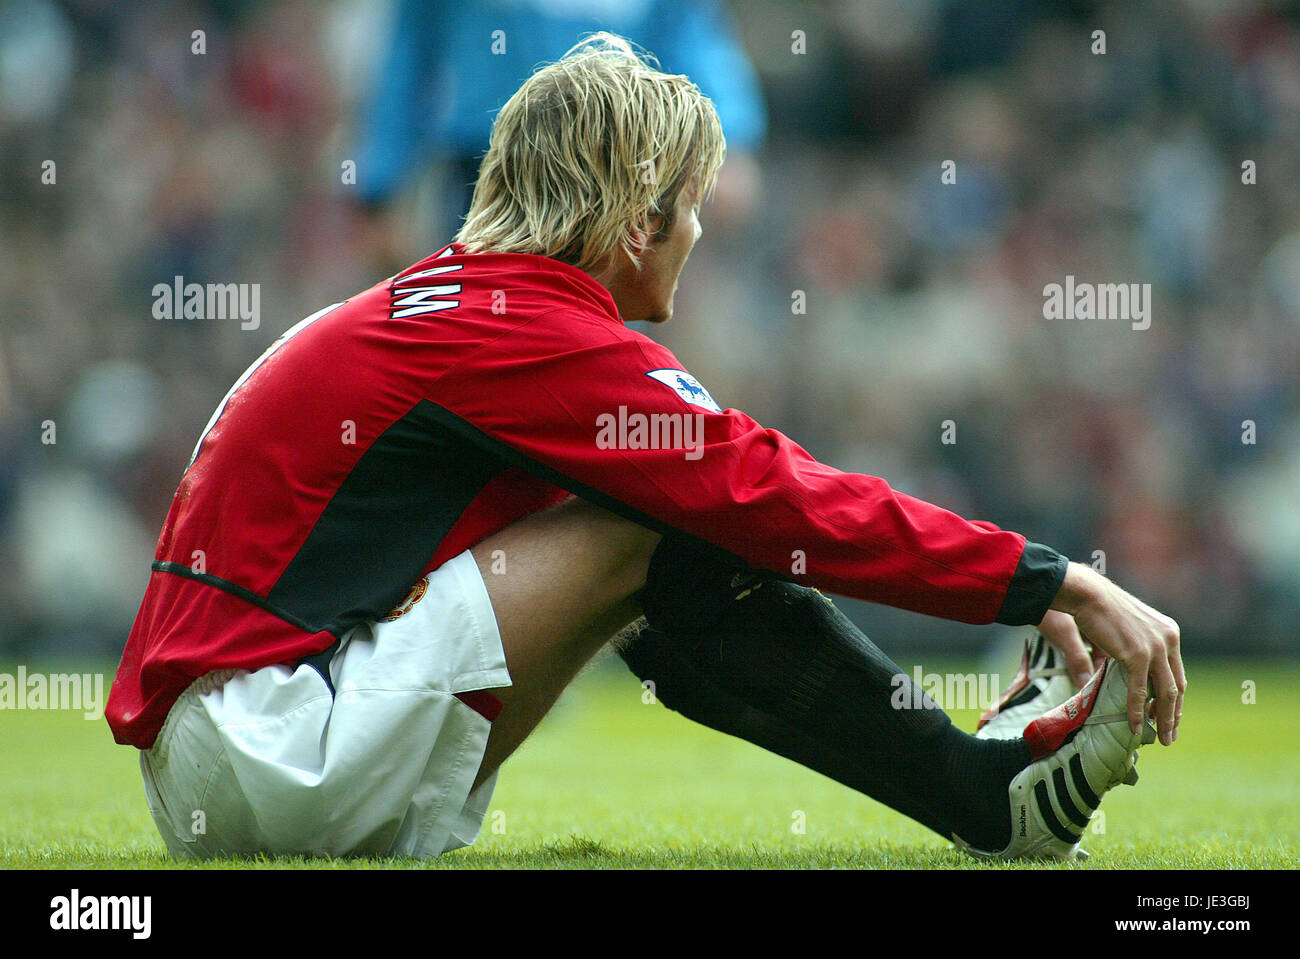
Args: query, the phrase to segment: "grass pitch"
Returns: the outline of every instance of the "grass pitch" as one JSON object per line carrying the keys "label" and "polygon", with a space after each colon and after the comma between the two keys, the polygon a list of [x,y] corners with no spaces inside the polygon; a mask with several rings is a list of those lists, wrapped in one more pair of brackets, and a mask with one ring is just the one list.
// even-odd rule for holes
{"label": "grass pitch", "polygon": [[[936,835],[869,799],[786,760],[686,721],[657,703],[644,703],[640,686],[616,659],[592,669],[574,685],[540,729],[505,767],[477,845],[429,863],[378,859],[335,861],[257,858],[181,868],[682,868],[1008,868],[967,859]],[[1093,857],[1084,863],[1032,866],[1049,869],[1108,869],[1295,868],[1300,859],[1300,667],[1288,663],[1189,661],[1189,688],[1179,742],[1169,750],[1156,745],[1142,749],[1138,787],[1120,787],[1108,794],[1084,844]],[[146,810],[134,749],[115,746],[104,720],[85,721],[79,713],[0,710],[0,868],[156,868],[173,866]],[[953,713],[959,727],[974,730],[976,710]],[[46,671],[67,673],[72,667],[59,663]]]}

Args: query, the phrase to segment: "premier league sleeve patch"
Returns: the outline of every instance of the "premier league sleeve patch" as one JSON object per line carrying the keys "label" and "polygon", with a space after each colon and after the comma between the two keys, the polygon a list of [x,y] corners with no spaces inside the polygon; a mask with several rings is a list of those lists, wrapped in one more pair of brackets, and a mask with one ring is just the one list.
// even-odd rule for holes
{"label": "premier league sleeve patch", "polygon": [[690,374],[682,370],[674,369],[655,369],[645,374],[674,390],[687,403],[719,414],[722,410],[706,389]]}

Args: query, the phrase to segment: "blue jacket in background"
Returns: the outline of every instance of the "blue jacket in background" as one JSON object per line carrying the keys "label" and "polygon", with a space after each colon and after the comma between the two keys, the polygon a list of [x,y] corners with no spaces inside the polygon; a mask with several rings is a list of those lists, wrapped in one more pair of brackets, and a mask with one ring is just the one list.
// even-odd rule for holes
{"label": "blue jacket in background", "polygon": [[[717,0],[483,0],[471,3],[448,3],[429,0],[397,0],[389,43],[376,72],[376,81],[359,119],[360,143],[357,152],[357,183],[362,200],[375,204],[388,198],[414,170],[435,156],[478,157],[487,149],[494,114],[540,63],[557,60],[586,33],[605,29],[626,37],[656,55],[664,72],[687,74],[716,105],[730,150],[756,149],[764,137],[766,118],[755,72],[739,43],[730,16]],[[504,31],[505,53],[492,53],[494,31]]]}

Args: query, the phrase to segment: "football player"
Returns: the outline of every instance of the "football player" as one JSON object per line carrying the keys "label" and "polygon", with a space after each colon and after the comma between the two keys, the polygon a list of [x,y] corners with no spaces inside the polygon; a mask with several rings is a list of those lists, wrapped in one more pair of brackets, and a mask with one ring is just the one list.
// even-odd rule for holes
{"label": "football player", "polygon": [[[290,329],[234,385],[198,441],[160,536],[150,581],[113,686],[106,714],[118,741],[138,748],[151,814],[176,856],[276,853],[434,856],[475,840],[500,768],[599,647],[644,616],[644,628],[622,648],[628,663],[682,713],[798,760],[885,802],[974,852],[1005,856],[1071,856],[1103,792],[1131,776],[1152,684],[1161,741],[1175,739],[1185,683],[1174,622],[1053,549],[892,490],[883,479],[838,471],[735,408],[723,408],[670,351],[625,324],[670,319],[679,275],[701,231],[698,215],[726,151],[716,111],[687,77],[664,75],[617,36],[597,35],[531,76],[497,116],[468,217],[453,243],[346,301],[321,310]],[[1076,668],[1086,639],[1109,658],[1077,694],[1011,738],[969,737],[920,694],[896,701],[898,668],[820,593],[819,589],[969,623],[1042,624]]]}

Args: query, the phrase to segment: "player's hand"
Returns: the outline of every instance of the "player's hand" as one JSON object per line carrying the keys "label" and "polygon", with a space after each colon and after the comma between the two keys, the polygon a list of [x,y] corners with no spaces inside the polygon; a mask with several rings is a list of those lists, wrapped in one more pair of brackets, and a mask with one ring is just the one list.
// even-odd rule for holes
{"label": "player's hand", "polygon": [[1064,612],[1049,610],[1037,629],[1063,655],[1069,675],[1076,688],[1082,687],[1099,666],[1104,654],[1092,655],[1082,638],[1074,617]]}
{"label": "player's hand", "polygon": [[1181,716],[1186,682],[1180,651],[1180,630],[1175,621],[1137,599],[1085,565],[1072,562],[1051,609],[1072,614],[1082,638],[1126,666],[1129,681],[1128,716],[1130,731],[1140,732],[1149,684],[1155,692],[1154,713],[1160,740],[1166,746],[1175,741]]}

